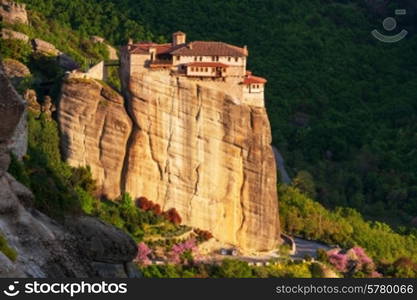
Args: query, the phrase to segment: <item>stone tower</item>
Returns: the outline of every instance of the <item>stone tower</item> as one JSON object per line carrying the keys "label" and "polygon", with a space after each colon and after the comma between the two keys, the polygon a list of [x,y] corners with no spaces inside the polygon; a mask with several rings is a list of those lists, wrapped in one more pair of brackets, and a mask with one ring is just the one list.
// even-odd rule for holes
{"label": "stone tower", "polygon": [[178,45],[185,44],[186,42],[186,34],[183,32],[179,31],[174,33],[173,34],[173,45],[174,47]]}

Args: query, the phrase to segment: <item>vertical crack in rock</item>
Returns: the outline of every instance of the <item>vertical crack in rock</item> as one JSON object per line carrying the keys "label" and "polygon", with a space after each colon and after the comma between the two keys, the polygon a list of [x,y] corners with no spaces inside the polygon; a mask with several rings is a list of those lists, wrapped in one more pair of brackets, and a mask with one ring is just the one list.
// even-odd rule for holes
{"label": "vertical crack in rock", "polygon": [[[245,212],[244,195],[245,197],[244,192],[246,181],[245,167],[244,163],[241,165],[243,166],[242,170],[243,174],[242,183],[240,189],[240,199],[241,215],[242,213],[241,219],[241,223],[238,229],[237,230],[237,234],[235,235],[239,236],[239,235],[242,231],[243,230],[246,218]],[[241,149],[240,156],[242,160],[243,163],[244,162],[243,151],[243,149]]]}
{"label": "vertical crack in rock", "polygon": [[127,192],[126,188],[127,184],[127,176],[129,169],[129,164],[130,160],[131,152],[135,143],[136,138],[139,131],[139,126],[137,120],[133,111],[133,107],[131,103],[133,100],[131,96],[130,91],[127,90],[122,93],[123,97],[123,102],[126,113],[132,123],[132,127],[125,148],[125,156],[121,159],[123,159],[123,165],[121,175],[120,186],[120,190],[123,194]]}
{"label": "vertical crack in rock", "polygon": [[157,150],[155,149],[154,148],[152,140],[151,130],[152,128],[152,121],[148,114],[148,127],[146,137],[147,135],[148,144],[151,158],[156,165],[157,168],[159,172],[159,176],[161,181],[163,180],[163,172],[162,167],[156,157],[155,154]]}
{"label": "vertical crack in rock", "polygon": [[[200,149],[200,138],[202,135],[201,128],[202,126],[200,116],[201,116],[202,108],[201,86],[197,84],[196,87],[196,98],[198,102],[197,105],[197,111],[194,118],[196,123],[197,131],[195,145],[197,153],[196,157],[198,161],[196,166],[194,169],[195,179],[193,185],[193,193],[189,201],[188,206],[187,215],[190,220],[193,213],[193,204],[195,200],[195,197],[199,197],[198,196],[200,181],[200,176],[201,178],[200,169],[203,163],[199,159],[199,153],[205,150]],[[189,160],[193,157],[190,155]]]}
{"label": "vertical crack in rock", "polygon": [[[168,183],[171,183],[171,173],[169,167],[169,154],[171,147],[172,142],[174,133],[173,117],[174,109],[174,101],[171,101],[170,115],[169,120],[169,127],[168,140],[166,150],[165,170],[165,173],[167,176]],[[178,89],[178,96],[179,94],[179,87]],[[178,86],[178,82],[177,80],[177,84]]]}
{"label": "vertical crack in rock", "polygon": [[[83,146],[82,153],[83,159],[82,164],[85,165],[87,164],[87,157],[86,159],[87,151],[87,144],[86,146],[87,136],[86,132],[87,130],[87,124],[84,124],[82,132],[83,132]],[[81,123],[81,121],[79,118],[79,123]],[[81,119],[81,116],[80,117]]]}
{"label": "vertical crack in rock", "polygon": [[[99,136],[99,160],[101,163],[102,167],[103,167],[103,163],[102,165],[103,159],[103,149],[105,130],[107,123],[107,113],[104,119],[103,125],[101,128]],[[103,168],[103,169],[105,175],[103,176],[107,177],[107,168]]]}

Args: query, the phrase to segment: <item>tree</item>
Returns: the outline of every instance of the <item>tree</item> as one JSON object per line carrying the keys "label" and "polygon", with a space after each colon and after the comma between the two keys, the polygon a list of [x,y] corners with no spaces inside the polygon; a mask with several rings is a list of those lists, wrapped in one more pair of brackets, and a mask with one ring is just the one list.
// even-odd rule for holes
{"label": "tree", "polygon": [[293,180],[292,185],[297,188],[302,192],[306,194],[309,197],[314,199],[316,196],[316,190],[313,177],[309,172],[305,171],[299,171],[296,176]]}
{"label": "tree", "polygon": [[221,264],[215,275],[216,277],[221,278],[249,278],[253,277],[252,271],[248,264],[246,262],[235,260],[228,259],[224,259]]}

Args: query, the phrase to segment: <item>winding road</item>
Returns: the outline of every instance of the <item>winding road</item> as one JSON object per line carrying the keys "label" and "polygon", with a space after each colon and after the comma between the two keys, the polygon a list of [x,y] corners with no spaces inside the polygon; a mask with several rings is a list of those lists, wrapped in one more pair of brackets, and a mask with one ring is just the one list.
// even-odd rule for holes
{"label": "winding road", "polygon": [[294,255],[290,256],[295,259],[302,259],[307,255],[316,258],[318,249],[323,249],[327,251],[333,248],[325,244],[315,241],[311,241],[299,238],[294,238],[294,239],[296,246],[296,252]]}
{"label": "winding road", "polygon": [[[297,259],[303,259],[307,255],[312,257],[316,257],[318,253],[316,253],[318,249],[330,250],[332,248],[325,244],[315,241],[306,240],[301,238],[293,238],[296,246],[296,251],[294,255],[291,255],[292,258]],[[274,154],[278,172],[279,173],[280,181],[286,184],[291,184],[291,179],[288,174],[285,167],[285,161],[282,155],[276,147],[272,146]]]}

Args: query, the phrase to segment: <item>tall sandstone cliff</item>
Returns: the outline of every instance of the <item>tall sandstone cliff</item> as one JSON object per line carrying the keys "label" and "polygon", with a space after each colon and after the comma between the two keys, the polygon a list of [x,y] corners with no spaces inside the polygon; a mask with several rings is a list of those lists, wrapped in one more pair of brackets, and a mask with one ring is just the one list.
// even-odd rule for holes
{"label": "tall sandstone cliff", "polygon": [[69,78],[63,85],[58,112],[59,123],[61,130],[61,145],[68,164],[75,166],[89,166],[103,195],[110,198],[115,198],[120,195],[120,185],[127,141],[131,133],[132,123],[124,108],[123,98],[108,87],[104,87],[96,81],[77,78]]}
{"label": "tall sandstone cliff", "polygon": [[[64,86],[59,112],[60,129],[63,135],[63,149],[67,160],[73,165],[90,165],[105,194],[113,199],[122,191],[128,192],[134,197],[145,197],[161,205],[164,210],[175,207],[186,224],[209,231],[221,242],[235,245],[246,251],[260,251],[273,249],[279,242],[279,227],[275,161],[271,146],[270,126],[265,108],[236,105],[234,100],[223,92],[197,82],[175,77],[163,72],[144,72],[133,77],[125,84],[126,112],[121,106],[103,105],[101,111],[97,109],[102,97],[96,88],[88,91],[81,83],[68,81]],[[107,142],[103,144],[102,132],[107,133]],[[106,122],[101,115],[107,116]]]}

